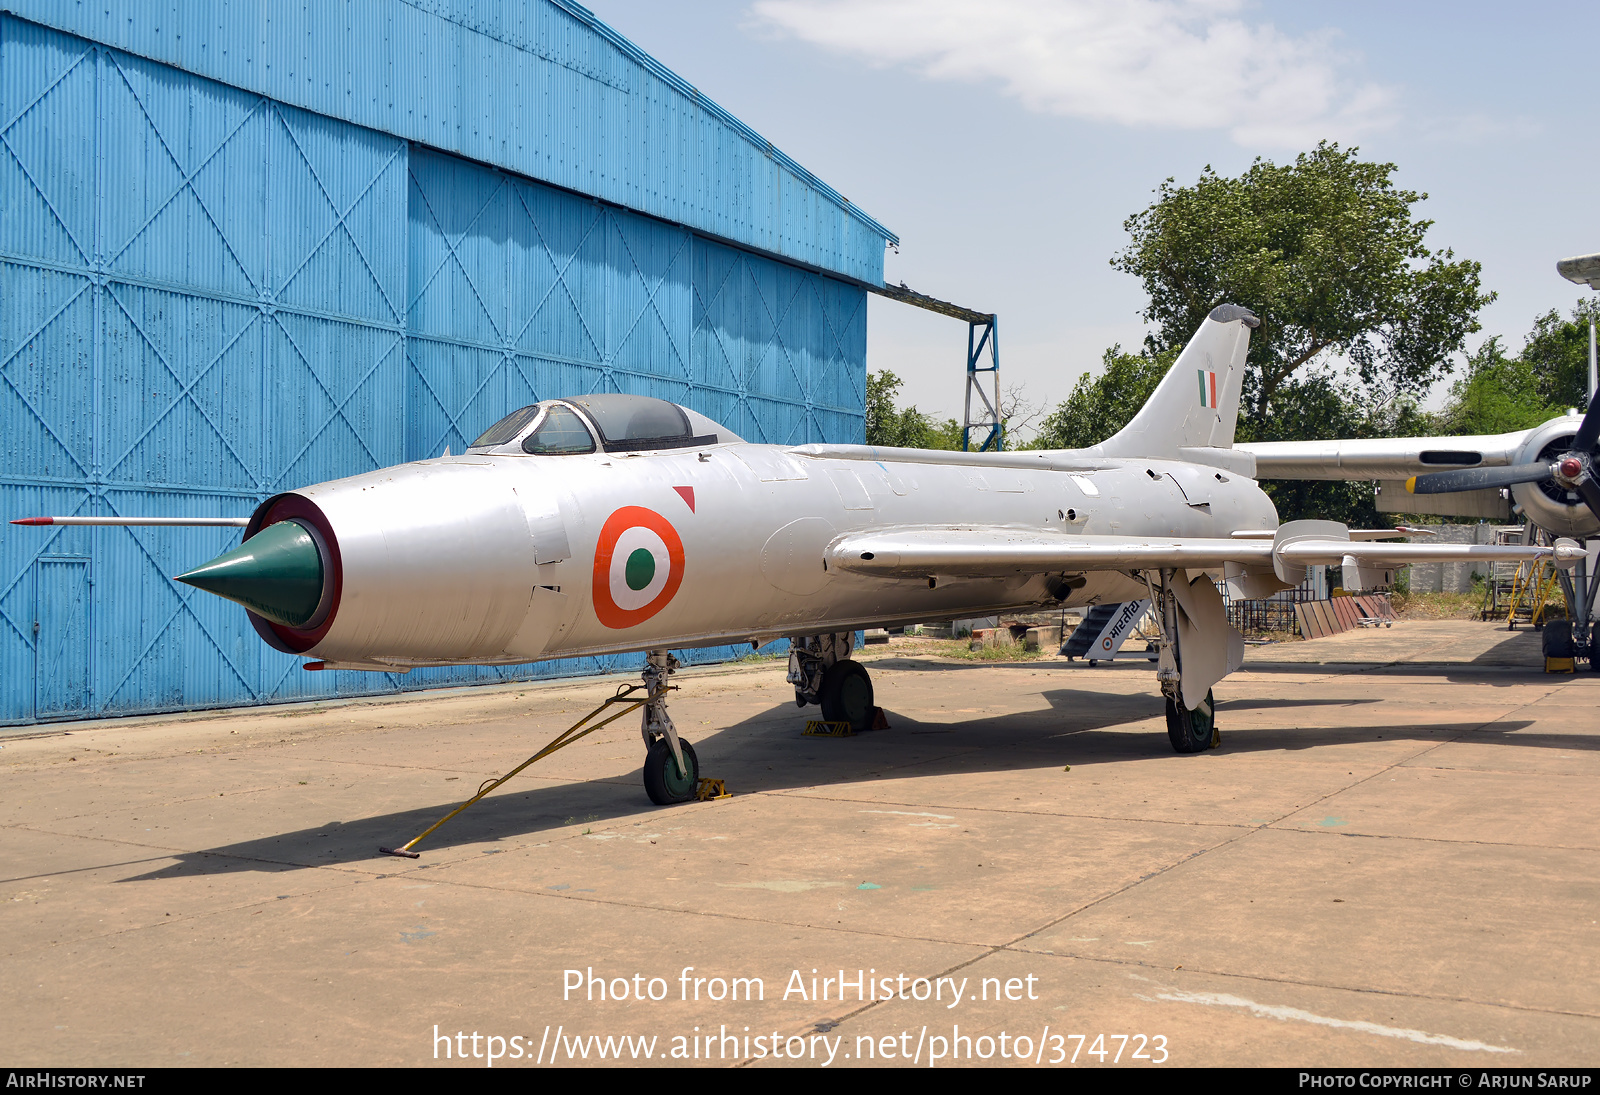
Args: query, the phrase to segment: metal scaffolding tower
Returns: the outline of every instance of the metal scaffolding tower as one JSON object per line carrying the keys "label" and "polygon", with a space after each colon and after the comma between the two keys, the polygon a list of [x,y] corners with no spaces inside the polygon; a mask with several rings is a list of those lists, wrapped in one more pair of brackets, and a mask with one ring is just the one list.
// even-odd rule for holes
{"label": "metal scaffolding tower", "polygon": [[[1000,451],[1003,447],[1004,424],[1000,409],[997,315],[978,311],[915,292],[902,283],[898,286],[886,285],[869,289],[879,295],[967,322],[969,326],[962,440],[964,451]],[[981,364],[987,356],[988,365]]]}

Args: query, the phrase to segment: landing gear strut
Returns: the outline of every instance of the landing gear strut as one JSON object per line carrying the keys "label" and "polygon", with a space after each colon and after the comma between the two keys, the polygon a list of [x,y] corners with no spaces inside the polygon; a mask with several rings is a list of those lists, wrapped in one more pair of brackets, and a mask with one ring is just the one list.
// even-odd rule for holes
{"label": "landing gear strut", "polygon": [[1145,578],[1161,633],[1155,644],[1158,650],[1157,678],[1165,701],[1166,718],[1169,740],[1175,752],[1182,754],[1203,752],[1220,744],[1220,734],[1216,727],[1214,696],[1209,688],[1203,700],[1193,709],[1186,707],[1183,696],[1183,654],[1179,640],[1178,614],[1180,610],[1173,587],[1175,582],[1187,580],[1173,568],[1162,568],[1159,587],[1152,585],[1147,574]]}
{"label": "landing gear strut", "polygon": [[787,680],[795,686],[795,705],[820,704],[824,721],[847,722],[855,732],[871,730],[876,712],[872,682],[867,668],[848,657],[854,647],[854,631],[792,638]]}
{"label": "landing gear strut", "polygon": [[1600,569],[1591,577],[1587,572],[1587,558],[1583,558],[1569,571],[1557,571],[1568,612],[1568,620],[1545,623],[1542,638],[1543,652],[1546,658],[1588,658],[1590,671],[1600,672],[1600,628],[1592,618],[1600,580]]}
{"label": "landing gear strut", "polygon": [[649,651],[642,678],[647,695],[642,714],[641,732],[647,751],[643,772],[643,780],[648,797],[657,805],[668,805],[689,801],[695,797],[699,779],[697,758],[690,743],[680,739],[666,708],[665,696],[673,687],[667,681],[678,666],[677,660],[669,651]]}

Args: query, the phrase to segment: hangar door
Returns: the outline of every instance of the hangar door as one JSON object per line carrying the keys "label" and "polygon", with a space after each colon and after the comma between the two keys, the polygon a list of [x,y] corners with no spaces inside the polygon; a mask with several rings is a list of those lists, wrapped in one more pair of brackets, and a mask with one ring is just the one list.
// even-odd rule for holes
{"label": "hangar door", "polygon": [[85,557],[41,557],[35,564],[35,610],[32,628],[35,648],[35,712],[38,719],[81,717],[90,710],[88,607],[90,561]]}

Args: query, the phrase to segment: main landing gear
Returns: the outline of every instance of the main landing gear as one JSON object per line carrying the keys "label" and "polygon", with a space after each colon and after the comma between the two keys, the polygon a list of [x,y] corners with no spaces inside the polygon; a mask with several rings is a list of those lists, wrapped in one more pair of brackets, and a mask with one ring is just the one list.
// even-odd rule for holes
{"label": "main landing gear", "polygon": [[[1226,634],[1203,635],[1194,616],[1206,616],[1209,607],[1203,603],[1180,605],[1175,585],[1186,580],[1184,573],[1168,568],[1162,568],[1159,585],[1151,585],[1147,574],[1146,580],[1160,633],[1154,646],[1158,653],[1157,678],[1164,698],[1167,729],[1172,748],[1179,754],[1200,753],[1220,745],[1221,737],[1216,725],[1214,694],[1208,687],[1204,698],[1192,708],[1184,702],[1184,653],[1180,637],[1185,630],[1190,643],[1207,640],[1226,642]],[[1192,603],[1210,597],[1220,600],[1208,578],[1202,577],[1186,590]],[[1212,623],[1214,633],[1228,626],[1224,617]],[[1189,612],[1186,629],[1179,626],[1179,612]]]}
{"label": "main landing gear", "polygon": [[825,721],[847,723],[857,733],[872,729],[877,712],[870,675],[863,665],[849,658],[854,646],[854,632],[848,631],[792,639],[787,680],[795,686],[795,705],[819,704]]}
{"label": "main landing gear", "polygon": [[692,745],[680,739],[666,708],[665,695],[676,686],[668,685],[668,679],[678,666],[677,660],[669,651],[649,651],[643,676],[647,697],[643,708],[641,732],[647,751],[643,771],[643,781],[648,796],[656,805],[670,805],[695,799],[699,781],[698,761]]}
{"label": "main landing gear", "polygon": [[1208,690],[1205,700],[1194,710],[1186,710],[1181,701],[1166,696],[1166,719],[1169,739],[1175,752],[1182,754],[1202,752],[1220,743],[1220,733],[1216,730],[1213,694]]}

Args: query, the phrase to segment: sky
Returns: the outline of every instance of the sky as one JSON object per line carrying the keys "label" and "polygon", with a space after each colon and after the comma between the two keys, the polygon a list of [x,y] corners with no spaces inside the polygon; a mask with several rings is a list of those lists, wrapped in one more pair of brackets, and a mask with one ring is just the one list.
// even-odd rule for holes
{"label": "sky", "polygon": [[[1468,348],[1495,334],[1517,350],[1537,316],[1554,307],[1568,313],[1585,290],[1558,277],[1556,259],[1600,250],[1600,154],[1593,130],[1600,4],[1557,1],[1535,5],[1345,2],[1337,5],[1201,0],[588,0],[594,13],[822,178],[901,238],[886,258],[886,280],[999,316],[1001,377],[1035,403],[1054,408],[1114,343],[1136,349],[1144,337],[1142,284],[1108,264],[1129,242],[1122,222],[1149,205],[1163,179],[1192,184],[1205,166],[1236,176],[1258,157],[1286,163],[1324,138],[1359,147],[1363,158],[1396,164],[1395,184],[1430,195],[1413,213],[1434,222],[1426,243],[1482,263],[1484,287],[1497,293]],[[890,369],[904,380],[899,401],[940,417],[961,415],[966,324],[875,296],[869,299],[868,369]]]}

